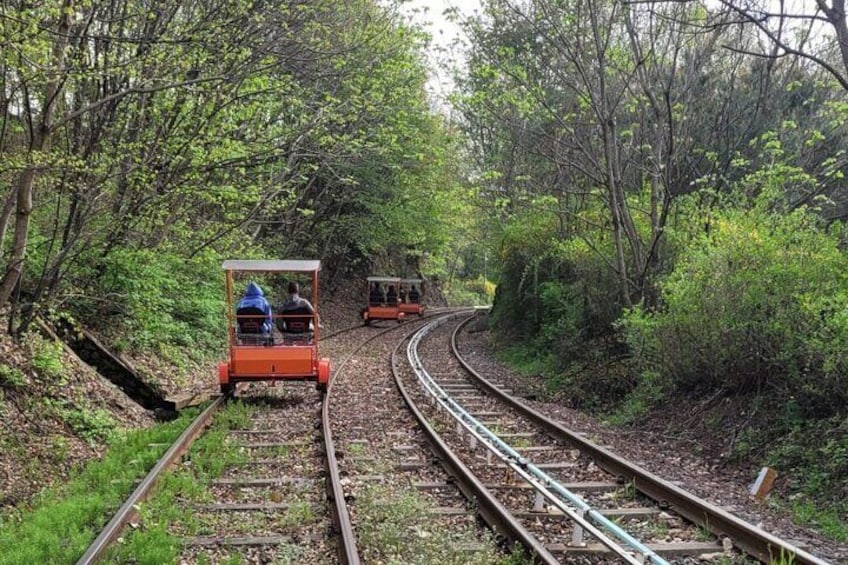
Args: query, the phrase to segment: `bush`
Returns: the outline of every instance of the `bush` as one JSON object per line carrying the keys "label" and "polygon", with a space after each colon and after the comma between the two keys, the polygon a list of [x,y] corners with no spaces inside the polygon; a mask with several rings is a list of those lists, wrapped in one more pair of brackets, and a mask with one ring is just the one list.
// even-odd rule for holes
{"label": "bush", "polygon": [[166,250],[116,249],[107,257],[100,285],[100,292],[111,298],[111,312],[121,312],[120,323],[127,329],[128,340],[123,346],[142,349],[156,349],[162,344],[186,346],[195,351],[221,343],[225,332],[223,278],[219,258],[212,254],[190,260]]}
{"label": "bush", "polygon": [[3,364],[0,364],[0,388],[13,389],[23,389],[27,384],[27,380],[26,376],[19,368]]}
{"label": "bush", "polygon": [[495,294],[495,285],[491,282],[485,279],[482,275],[475,279],[459,280],[448,285],[444,288],[444,292],[450,305],[471,305],[480,306],[490,304]]}
{"label": "bush", "polygon": [[637,307],[624,316],[622,324],[627,341],[643,371],[659,374],[685,390],[723,388],[736,392],[770,390],[785,398],[796,397],[807,412],[823,416],[839,410],[847,399],[844,378],[848,365],[843,349],[848,337],[848,294],[845,290],[848,262],[838,247],[838,238],[822,230],[817,216],[803,209],[787,214],[774,213],[760,206],[749,210],[727,210],[711,224],[710,232],[694,240],[680,258],[672,273],[659,284],[661,307],[654,313]]}
{"label": "bush", "polygon": [[29,333],[25,339],[28,345],[31,357],[31,362],[32,366],[43,379],[63,381],[65,377],[65,372],[63,360],[64,349],[61,343],[54,341],[45,339],[38,334],[34,333]]}

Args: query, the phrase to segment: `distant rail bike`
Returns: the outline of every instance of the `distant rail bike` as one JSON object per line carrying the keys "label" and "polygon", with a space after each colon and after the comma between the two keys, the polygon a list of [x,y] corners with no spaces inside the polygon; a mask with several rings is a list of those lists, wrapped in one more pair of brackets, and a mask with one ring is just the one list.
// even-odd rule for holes
{"label": "distant rail bike", "polygon": [[[322,268],[319,260],[228,260],[223,263],[226,279],[228,326],[229,360],[219,364],[218,372],[221,391],[225,394],[232,394],[237,383],[243,382],[294,380],[315,381],[319,390],[326,390],[330,377],[330,361],[319,357],[318,271]],[[286,308],[288,301],[279,308],[272,307],[256,284],[251,279],[239,304],[234,306],[236,285],[244,285],[244,279],[262,277],[267,281],[278,282],[282,279],[289,279],[289,292],[294,288],[297,297],[298,285],[294,281],[297,277],[306,278],[311,288],[311,302],[300,299],[302,306],[292,309]]]}
{"label": "distant rail bike", "polygon": [[367,305],[361,313],[365,325],[369,325],[372,320],[395,320],[399,322],[403,321],[406,315],[401,309],[399,292],[401,281],[401,277],[391,277],[371,276],[366,278]]}
{"label": "distant rail bike", "polygon": [[421,302],[422,297],[424,293],[424,283],[423,279],[417,278],[403,278],[400,282],[399,298],[400,298],[399,308],[402,313],[409,314],[414,314],[421,316],[425,308]]}

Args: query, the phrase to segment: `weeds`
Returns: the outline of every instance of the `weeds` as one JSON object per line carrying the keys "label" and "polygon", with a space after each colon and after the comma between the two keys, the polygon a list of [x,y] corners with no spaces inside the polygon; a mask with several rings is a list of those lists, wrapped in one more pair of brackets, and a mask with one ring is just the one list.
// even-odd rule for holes
{"label": "weeds", "polygon": [[[143,477],[161,456],[169,443],[175,439],[192,417],[193,413],[187,413],[177,420],[151,429],[117,434],[102,459],[90,463],[66,484],[46,490],[35,500],[33,508],[19,513],[0,523],[0,565],[17,565],[23,563],[73,563],[79,558],[122,501],[128,496],[135,481]],[[162,563],[166,561],[153,558],[148,560],[138,560],[139,563]],[[149,448],[150,443],[164,443],[163,447]]]}
{"label": "weeds", "polygon": [[0,388],[4,388],[10,390],[15,390],[24,388],[27,384],[27,379],[25,374],[18,368],[3,364],[0,364]]}
{"label": "weeds", "polygon": [[529,562],[518,552],[506,557],[497,550],[493,540],[488,540],[490,544],[488,549],[472,552],[462,549],[462,545],[480,541],[475,527],[471,525],[464,527],[455,524],[450,527],[440,525],[433,517],[431,504],[415,491],[398,493],[383,485],[372,485],[367,487],[357,501],[359,522],[356,528],[361,550],[369,562],[383,562],[425,564],[432,563],[459,564],[483,564],[508,563],[516,565]]}

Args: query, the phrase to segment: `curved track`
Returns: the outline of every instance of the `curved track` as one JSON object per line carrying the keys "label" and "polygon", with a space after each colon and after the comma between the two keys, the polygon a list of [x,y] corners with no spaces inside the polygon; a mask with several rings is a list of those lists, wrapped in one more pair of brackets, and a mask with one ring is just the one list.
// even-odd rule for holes
{"label": "curved track", "polygon": [[[409,348],[409,360],[419,373],[438,375],[430,381],[399,365],[396,354],[393,360],[398,383],[423,429],[466,495],[479,506],[481,515],[495,530],[524,545],[538,562],[556,563],[559,555],[571,562],[642,562],[665,563],[688,556],[721,555],[742,563],[746,557],[729,551],[731,546],[764,562],[781,555],[793,555],[795,563],[825,564],[823,560],[746,523],[575,434],[528,407],[495,384],[480,376],[459,356],[455,340],[461,324],[450,334],[452,353],[464,369],[452,368],[441,354],[448,343],[426,344],[427,356],[437,360],[425,369],[415,347],[422,337],[416,336]],[[725,542],[700,541],[708,529]],[[676,534],[658,536],[672,528]],[[656,501],[652,507],[648,497]]]}
{"label": "curved track", "polygon": [[[324,463],[323,472],[326,477],[324,494],[311,496],[328,500],[332,527],[325,528],[335,543],[338,561],[346,565],[357,565],[359,560],[355,537],[346,505],[330,423],[330,403],[333,398],[332,381],[321,401],[320,424],[302,426],[301,435],[293,433],[290,425],[293,414],[304,411],[309,413],[311,401],[305,391],[310,385],[302,383],[282,383],[266,390],[274,392],[268,398],[265,394],[253,395],[245,391],[258,387],[240,386],[239,401],[255,404],[251,423],[245,428],[229,430],[224,441],[235,445],[238,450],[247,454],[245,459],[224,471],[225,476],[211,479],[207,486],[215,492],[216,502],[200,506],[198,511],[207,511],[228,516],[215,522],[225,522],[227,526],[210,528],[212,535],[202,536],[188,535],[185,527],[175,523],[170,529],[183,534],[183,545],[188,548],[213,547],[220,554],[222,548],[247,548],[252,555],[260,553],[262,559],[274,557],[273,547],[283,546],[285,550],[293,537],[312,540],[319,546],[323,544],[313,532],[282,536],[276,535],[257,535],[256,531],[238,531],[237,520],[228,517],[247,512],[273,513],[287,510],[288,504],[275,502],[283,485],[292,484],[322,483],[307,477],[295,476],[291,469],[311,468],[309,460],[321,459]],[[179,465],[183,457],[190,457],[192,445],[214,421],[216,415],[227,406],[225,398],[220,396],[193,421],[123,504],[81,558],[77,564],[96,563],[102,559],[129,524],[138,522],[140,506],[155,492],[155,486],[165,473]],[[397,324],[367,327],[360,323],[340,329],[325,336],[325,341],[361,328],[370,334],[340,364],[337,371],[341,372],[349,359],[369,343],[402,326]],[[238,491],[260,491],[258,501],[232,502]],[[319,454],[297,446],[324,445]],[[280,457],[262,457],[261,453],[269,451],[285,455]],[[303,452],[303,462],[299,463],[293,453]],[[437,310],[418,319],[425,320],[438,314]],[[194,559],[195,551],[188,549],[189,557]],[[304,498],[304,493],[299,491],[296,498]]]}
{"label": "curved track", "polygon": [[[362,329],[345,344],[335,341],[337,367],[324,397],[306,383],[243,386],[231,407],[220,398],[200,414],[127,500],[78,563],[97,563],[130,522],[139,522],[138,509],[166,469],[192,470],[192,444],[207,428],[227,455],[218,476],[199,475],[213,498],[181,500],[191,515],[189,522],[169,524],[168,531],[181,538],[181,562],[218,561],[239,554],[251,562],[358,563],[410,558],[421,541],[432,554],[428,562],[499,563],[504,557],[496,548],[523,547],[536,563],[692,563],[690,556],[719,555],[729,563],[748,563],[738,550],[767,562],[771,556],[794,555],[794,562],[822,565],[826,562],[755,528],[566,429],[510,395],[510,391],[476,372],[458,353],[457,334],[470,317],[453,329],[431,329],[427,339],[417,334],[432,321],[461,316],[459,311],[440,311],[401,324],[353,325],[324,336],[326,340]],[[409,518],[383,510],[395,499],[408,501],[412,490],[429,500],[430,514],[411,526]],[[390,549],[374,529],[408,529],[402,546]],[[476,518],[481,516],[495,534],[494,539],[479,528]],[[423,384],[417,371],[431,374],[434,385]],[[400,349],[406,343],[409,362],[401,361]],[[239,419],[221,410],[242,409]],[[368,502],[370,492],[379,492],[382,499]],[[708,529],[715,534],[710,541],[702,537]],[[218,417],[228,425],[218,431]],[[425,538],[435,535],[435,548]]]}

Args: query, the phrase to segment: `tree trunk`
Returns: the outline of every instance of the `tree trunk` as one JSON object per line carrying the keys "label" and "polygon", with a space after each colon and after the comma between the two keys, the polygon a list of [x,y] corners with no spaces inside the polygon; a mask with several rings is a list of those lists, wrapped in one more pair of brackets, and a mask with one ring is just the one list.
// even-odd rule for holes
{"label": "tree trunk", "polygon": [[32,140],[28,156],[28,164],[21,174],[17,184],[15,227],[12,251],[0,287],[0,305],[7,303],[20,279],[26,254],[29,222],[33,204],[33,187],[40,165],[33,159],[38,159],[37,154],[49,148],[52,135],[53,118],[60,99],[60,91],[65,78],[65,55],[69,40],[71,17],[74,11],[74,0],[64,0],[52,55],[54,72],[45,85],[45,93],[42,116],[32,134]]}

